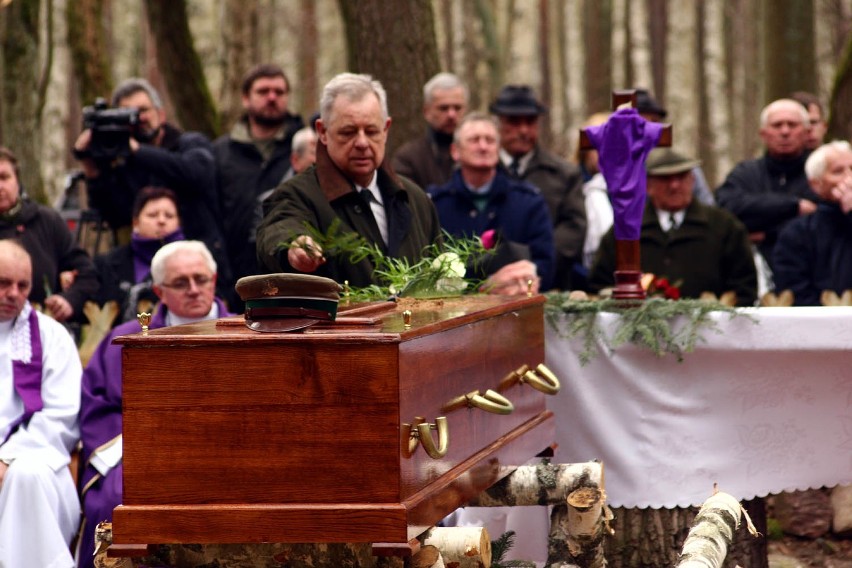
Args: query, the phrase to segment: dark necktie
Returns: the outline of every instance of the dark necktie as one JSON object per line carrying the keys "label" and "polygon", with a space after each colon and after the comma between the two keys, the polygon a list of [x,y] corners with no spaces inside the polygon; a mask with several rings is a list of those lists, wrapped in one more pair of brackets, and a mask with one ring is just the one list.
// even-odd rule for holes
{"label": "dark necktie", "polygon": [[674,213],[670,213],[669,216],[670,225],[669,226],[669,232],[672,232],[678,228],[678,224]]}
{"label": "dark necktie", "polygon": [[520,164],[519,159],[516,157],[512,159],[512,160],[509,166],[509,172],[512,177],[516,178],[520,178]]}

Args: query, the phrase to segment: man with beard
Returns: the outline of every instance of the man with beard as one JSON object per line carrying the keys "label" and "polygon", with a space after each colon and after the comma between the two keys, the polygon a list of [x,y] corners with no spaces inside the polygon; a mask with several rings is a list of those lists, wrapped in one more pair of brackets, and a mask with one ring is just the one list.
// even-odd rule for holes
{"label": "man with beard", "polygon": [[[261,64],[249,71],[244,78],[242,85],[242,103],[244,114],[227,135],[218,138],[213,144],[217,167],[220,205],[222,211],[227,213],[224,220],[224,234],[231,265],[236,278],[258,273],[255,245],[255,213],[259,196],[270,191],[278,185],[289,169],[293,135],[304,126],[302,118],[288,112],[289,82],[283,70],[275,64]],[[235,308],[239,298],[233,294],[228,298]]]}
{"label": "man with beard", "polygon": [[75,156],[79,159],[86,178],[90,206],[95,209],[114,231],[120,244],[127,244],[130,240],[133,207],[138,191],[147,186],[167,187],[177,194],[179,213],[185,237],[203,241],[213,254],[219,268],[220,291],[230,289],[233,283],[220,226],[213,151],[209,140],[199,132],[184,132],[168,123],[160,96],[149,82],[139,77],[124,80],[113,92],[111,102],[113,107],[134,108],[138,111],[138,122],[129,141],[129,155],[106,161],[93,159],[89,150],[92,139],[92,130],[83,130],[74,145]]}

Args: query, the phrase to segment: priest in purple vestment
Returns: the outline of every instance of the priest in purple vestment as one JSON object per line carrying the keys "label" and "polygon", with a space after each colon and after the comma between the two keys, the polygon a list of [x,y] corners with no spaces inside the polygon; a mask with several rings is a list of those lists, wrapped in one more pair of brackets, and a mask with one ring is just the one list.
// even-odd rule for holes
{"label": "priest in purple vestment", "polygon": [[69,546],[77,530],[80,509],[76,490],[69,467],[71,450],[77,442],[80,382],[82,370],[74,341],[64,327],[51,318],[34,310],[27,299],[34,284],[31,256],[18,241],[0,239],[0,379],[3,394],[0,398],[0,566],[20,568],[73,568],[74,562]]}
{"label": "priest in purple vestment", "polygon": [[[122,502],[122,385],[121,346],[111,343],[115,337],[141,331],[140,323],[131,320],[115,328],[100,344],[86,367],[83,377],[80,425],[85,469],[82,476],[82,493],[84,517],[78,551],[78,567],[93,567],[94,538],[95,528],[101,521],[111,521],[114,508]],[[157,251],[150,264],[154,291],[160,300],[149,325],[150,329],[211,319],[230,315],[222,301],[215,297],[216,263],[206,246],[201,241],[177,241],[165,245]]]}

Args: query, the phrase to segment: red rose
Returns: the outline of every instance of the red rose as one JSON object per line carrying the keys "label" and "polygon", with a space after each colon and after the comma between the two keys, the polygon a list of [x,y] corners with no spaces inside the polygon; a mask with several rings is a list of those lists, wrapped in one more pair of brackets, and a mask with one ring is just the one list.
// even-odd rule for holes
{"label": "red rose", "polygon": [[680,299],[680,292],[678,288],[674,287],[669,287],[665,289],[664,295],[666,299],[676,300]]}
{"label": "red rose", "polygon": [[670,286],[668,279],[663,277],[661,277],[654,280],[654,287],[659,290],[667,290]]}

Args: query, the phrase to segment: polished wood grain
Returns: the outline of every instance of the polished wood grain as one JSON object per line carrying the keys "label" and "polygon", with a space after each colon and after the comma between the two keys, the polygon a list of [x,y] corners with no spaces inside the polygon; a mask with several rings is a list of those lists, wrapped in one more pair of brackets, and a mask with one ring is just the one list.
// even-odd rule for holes
{"label": "polished wood grain", "polygon": [[[420,446],[409,455],[402,423],[415,423],[415,416],[433,423],[448,399],[477,390],[496,389],[504,375],[524,364],[533,367],[544,360],[543,297],[511,298],[477,296],[462,299],[378,304],[341,310],[352,320],[365,319],[365,326],[347,325],[321,333],[256,333],[230,320],[178,326],[122,337],[124,418],[124,504],[114,511],[113,542],[119,545],[250,542],[376,542],[395,549],[553,443],[553,421],[542,394],[520,383],[502,391],[516,409],[506,416],[466,407],[447,412],[450,440],[446,456],[433,460]],[[401,313],[408,308],[413,314],[410,327],[404,324]]]}

